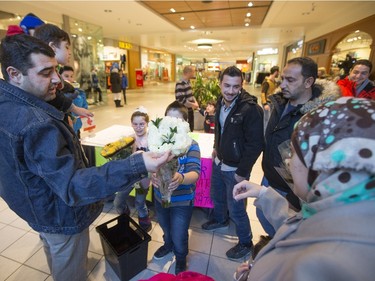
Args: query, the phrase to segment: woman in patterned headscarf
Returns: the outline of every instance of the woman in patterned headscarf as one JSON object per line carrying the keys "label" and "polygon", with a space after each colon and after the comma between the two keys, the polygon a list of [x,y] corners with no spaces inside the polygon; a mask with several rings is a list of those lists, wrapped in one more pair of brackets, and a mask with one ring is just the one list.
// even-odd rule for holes
{"label": "woman in patterned headscarf", "polygon": [[[329,102],[305,115],[297,124],[292,137],[292,156],[286,161],[293,179],[293,191],[301,200],[302,212],[291,214],[285,199],[272,189],[244,181],[235,186],[233,193],[235,199],[239,200],[248,197],[256,197],[254,204],[261,209],[278,232],[253,261],[248,280],[350,280],[374,280],[375,272],[375,225],[374,221],[375,213],[375,101],[355,98],[341,98],[333,102]],[[236,280],[247,280],[239,278],[244,269],[243,265],[235,276]]]}

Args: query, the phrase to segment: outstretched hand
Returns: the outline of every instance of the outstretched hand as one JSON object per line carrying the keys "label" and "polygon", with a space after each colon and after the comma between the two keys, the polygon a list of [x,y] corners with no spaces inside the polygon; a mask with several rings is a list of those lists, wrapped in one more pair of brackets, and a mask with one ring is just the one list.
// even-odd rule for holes
{"label": "outstretched hand", "polygon": [[168,152],[167,152],[160,154],[152,152],[146,152],[142,153],[144,162],[147,170],[149,172],[156,172],[160,167],[160,166],[169,161],[173,158],[173,154],[172,156],[169,150]]}
{"label": "outstretched hand", "polygon": [[235,185],[233,189],[233,198],[238,201],[242,199],[244,199],[248,197],[253,197],[258,198],[261,191],[263,187],[254,183],[245,180]]}
{"label": "outstretched hand", "polygon": [[73,103],[70,109],[70,111],[74,113],[79,116],[90,117],[94,116],[94,114],[90,111],[87,109],[81,107],[75,106]]}

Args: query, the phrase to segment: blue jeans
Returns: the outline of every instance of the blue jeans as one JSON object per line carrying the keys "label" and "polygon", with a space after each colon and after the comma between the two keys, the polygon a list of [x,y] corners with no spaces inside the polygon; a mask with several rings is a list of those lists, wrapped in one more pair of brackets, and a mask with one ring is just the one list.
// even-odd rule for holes
{"label": "blue jeans", "polygon": [[211,190],[210,188],[211,197],[214,203],[213,219],[220,223],[224,223],[228,218],[228,209],[229,211],[229,215],[235,224],[236,229],[236,233],[241,244],[249,244],[252,239],[252,234],[249,219],[246,210],[245,200],[235,201],[232,194],[234,185],[237,183],[234,177],[236,171],[221,171],[221,165],[216,165],[213,160],[213,166],[211,180]]}
{"label": "blue jeans", "polygon": [[[274,237],[275,233],[276,232],[274,228],[269,222],[264,215],[263,211],[261,209],[257,208],[256,209],[256,214],[260,223],[265,231],[271,238]],[[262,179],[261,185],[266,186],[264,187],[269,187],[269,185],[268,181],[264,176]],[[286,196],[286,192],[281,191],[277,189],[273,189],[276,191],[280,194],[285,197]]]}
{"label": "blue jeans", "polygon": [[[126,190],[117,192],[114,200],[113,203],[117,212],[120,214],[124,214],[128,208],[127,201],[127,199],[132,189],[128,189]],[[138,216],[142,218],[147,217],[148,215],[148,209],[146,203],[146,198],[148,190],[149,189],[144,189],[142,193],[138,193],[136,190],[135,201],[135,207],[138,212]],[[142,184],[141,187],[143,189]]]}
{"label": "blue jeans", "polygon": [[87,270],[89,239],[89,229],[87,228],[80,233],[74,235],[54,234],[45,233],[41,232],[40,234],[44,247],[44,251],[46,255],[48,264],[53,280],[58,281],[63,281],[68,280],[77,281],[86,280],[87,276]]}
{"label": "blue jeans", "polygon": [[159,223],[163,231],[163,235],[164,245],[167,249],[173,250],[177,260],[184,260],[188,254],[188,231],[193,211],[193,206],[177,206],[166,208],[162,208],[160,201],[155,200],[155,208],[158,220]]}

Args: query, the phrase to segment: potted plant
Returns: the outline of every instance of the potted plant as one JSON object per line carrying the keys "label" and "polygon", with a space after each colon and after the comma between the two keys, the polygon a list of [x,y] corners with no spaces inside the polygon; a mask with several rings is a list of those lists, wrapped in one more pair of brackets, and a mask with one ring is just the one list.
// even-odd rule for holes
{"label": "potted plant", "polygon": [[214,78],[209,78],[211,79],[204,78],[200,75],[197,75],[195,81],[193,81],[192,86],[193,94],[200,106],[200,107],[205,108],[205,105],[206,107],[208,101],[212,100],[216,101],[220,95],[222,93],[221,92],[218,79]]}
{"label": "potted plant", "polygon": [[[218,79],[214,78],[208,78],[210,79],[204,78],[198,74],[195,81],[193,81],[192,86],[193,93],[195,98],[199,104],[200,108],[205,108],[208,101],[217,101],[218,97],[220,96],[221,92]],[[194,126],[196,130],[203,130],[203,126],[204,118],[198,111],[195,111],[194,116],[195,123]]]}

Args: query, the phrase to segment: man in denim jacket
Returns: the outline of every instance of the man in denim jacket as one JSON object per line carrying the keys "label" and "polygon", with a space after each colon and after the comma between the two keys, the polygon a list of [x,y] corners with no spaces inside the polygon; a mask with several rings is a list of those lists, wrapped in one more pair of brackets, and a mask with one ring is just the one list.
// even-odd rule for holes
{"label": "man in denim jacket", "polygon": [[131,188],[133,184],[157,168],[167,160],[169,153],[159,156],[149,153],[135,154],[124,160],[113,161],[101,167],[87,168],[87,161],[81,149],[79,141],[71,127],[63,121],[63,113],[47,103],[55,97],[57,86],[60,80],[56,71],[57,62],[53,50],[39,39],[22,34],[3,38],[0,47],[0,60],[2,72],[5,80],[0,80],[0,195],[14,212],[27,222],[36,231],[40,233],[51,272],[54,280],[86,280],[87,272],[86,268],[89,239],[88,227],[101,213],[103,205],[101,200],[122,189]]}

